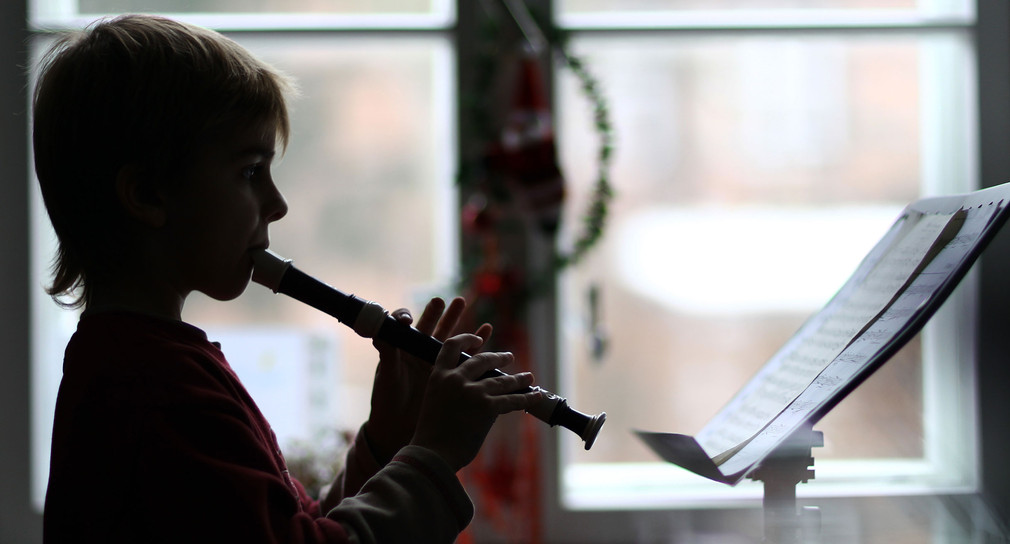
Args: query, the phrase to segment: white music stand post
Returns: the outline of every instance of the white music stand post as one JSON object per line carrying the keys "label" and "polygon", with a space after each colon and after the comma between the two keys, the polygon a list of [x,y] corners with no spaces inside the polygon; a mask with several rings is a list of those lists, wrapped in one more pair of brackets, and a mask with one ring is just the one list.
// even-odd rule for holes
{"label": "white music stand post", "polygon": [[819,508],[806,506],[798,508],[795,486],[813,479],[815,475],[812,448],[823,446],[823,433],[812,429],[812,425],[805,425],[799,429],[762,461],[747,477],[763,483],[764,544],[811,544],[819,540],[821,515]]}

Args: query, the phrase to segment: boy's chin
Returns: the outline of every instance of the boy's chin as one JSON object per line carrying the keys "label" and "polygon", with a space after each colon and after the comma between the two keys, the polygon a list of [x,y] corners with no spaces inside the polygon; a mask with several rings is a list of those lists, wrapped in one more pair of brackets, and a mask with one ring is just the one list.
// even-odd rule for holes
{"label": "boy's chin", "polygon": [[225,287],[213,290],[214,291],[201,291],[207,296],[215,300],[224,302],[234,300],[244,293],[250,282],[248,278],[244,282],[239,285]]}

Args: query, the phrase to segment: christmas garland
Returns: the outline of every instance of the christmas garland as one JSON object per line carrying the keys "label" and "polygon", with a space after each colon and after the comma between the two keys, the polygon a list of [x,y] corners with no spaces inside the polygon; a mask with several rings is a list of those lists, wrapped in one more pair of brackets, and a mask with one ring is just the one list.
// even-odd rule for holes
{"label": "christmas garland", "polygon": [[554,46],[563,60],[567,68],[578,78],[582,91],[592,105],[594,120],[594,128],[599,139],[599,145],[596,156],[597,162],[597,170],[592,199],[582,219],[584,229],[576,239],[570,252],[559,254],[554,259],[553,273],[555,274],[566,267],[577,264],[602,236],[608,213],[608,206],[613,194],[609,179],[611,161],[613,154],[613,132],[607,104],[596,79],[586,68],[583,61],[568,50],[566,39],[554,39]]}

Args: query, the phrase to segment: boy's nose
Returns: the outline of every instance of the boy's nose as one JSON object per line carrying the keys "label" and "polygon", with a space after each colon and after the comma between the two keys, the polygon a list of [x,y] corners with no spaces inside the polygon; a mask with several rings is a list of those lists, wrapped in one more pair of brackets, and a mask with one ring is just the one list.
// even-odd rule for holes
{"label": "boy's nose", "polygon": [[269,223],[276,221],[284,217],[288,211],[288,205],[282,193],[271,183],[271,189],[269,197],[266,200],[263,207],[265,220]]}

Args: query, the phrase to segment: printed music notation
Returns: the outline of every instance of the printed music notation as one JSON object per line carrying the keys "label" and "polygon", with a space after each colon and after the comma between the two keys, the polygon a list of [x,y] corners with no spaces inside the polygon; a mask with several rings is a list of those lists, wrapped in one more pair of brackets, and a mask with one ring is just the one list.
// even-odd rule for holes
{"label": "printed music notation", "polygon": [[928,198],[910,204],[829,303],[810,318],[696,435],[636,430],[638,437],[663,459],[706,478],[734,486],[798,429],[820,419],[855,387],[923,327],[975,261],[993,236],[1010,218],[1010,183],[969,194]]}
{"label": "printed music notation", "polygon": [[808,325],[810,330],[797,341],[789,344],[764,368],[764,375],[753,381],[753,387],[744,390],[722,411],[726,414],[717,425],[705,427],[713,431],[698,435],[698,442],[718,466],[731,457],[760,432],[810,385],[826,367],[883,314],[917,275],[958,233],[964,221],[965,212],[923,215],[906,219],[898,238],[863,278],[838,294],[824,311],[819,314],[816,322]]}

